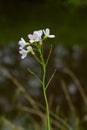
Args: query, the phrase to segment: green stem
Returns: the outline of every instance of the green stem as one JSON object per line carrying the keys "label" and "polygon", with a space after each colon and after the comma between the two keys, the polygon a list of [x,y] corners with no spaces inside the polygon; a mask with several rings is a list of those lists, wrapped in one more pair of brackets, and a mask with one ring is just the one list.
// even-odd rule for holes
{"label": "green stem", "polygon": [[47,67],[43,66],[43,73],[44,71],[43,76],[43,89],[44,97],[46,105],[47,117],[47,127],[48,129],[46,130],[50,130],[50,115],[48,103],[46,92],[45,87],[45,82],[46,72],[46,68]]}
{"label": "green stem", "polygon": [[46,92],[46,88],[45,90],[46,86],[45,85],[46,71],[46,66],[43,56],[43,54],[40,47],[39,51],[42,62],[43,72],[43,77],[42,81],[43,91],[45,102],[46,106],[47,118],[47,130],[50,130],[50,115],[48,103]]}

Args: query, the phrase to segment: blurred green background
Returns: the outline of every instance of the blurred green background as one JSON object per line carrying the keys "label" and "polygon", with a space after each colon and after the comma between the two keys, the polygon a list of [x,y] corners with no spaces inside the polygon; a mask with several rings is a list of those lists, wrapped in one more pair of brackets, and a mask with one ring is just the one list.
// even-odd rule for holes
{"label": "blurred green background", "polygon": [[60,42],[64,44],[70,45],[75,44],[81,44],[79,45],[85,46],[87,43],[87,0],[0,0],[0,44],[8,43],[13,41],[18,42],[19,38],[22,37],[26,38],[27,40],[27,34],[34,31],[35,30],[46,28],[49,27],[56,36],[54,43],[56,43],[56,44]]}

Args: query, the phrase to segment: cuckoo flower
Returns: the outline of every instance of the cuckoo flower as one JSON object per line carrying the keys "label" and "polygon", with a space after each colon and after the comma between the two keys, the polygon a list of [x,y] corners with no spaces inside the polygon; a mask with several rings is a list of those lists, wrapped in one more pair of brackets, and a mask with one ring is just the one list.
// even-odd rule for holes
{"label": "cuckoo flower", "polygon": [[28,37],[30,39],[30,43],[37,42],[41,41],[42,31],[43,30],[38,30],[40,31],[34,31],[34,33],[33,34],[29,34]]}
{"label": "cuckoo flower", "polygon": [[49,37],[47,38],[54,38],[56,36],[54,35],[50,35],[50,29],[46,28],[46,30],[43,30],[45,37],[45,38]]}
{"label": "cuckoo flower", "polygon": [[24,59],[30,51],[34,56],[34,54],[33,50],[31,46],[28,46],[27,49],[23,49],[23,48],[18,52],[21,54],[21,58]]}
{"label": "cuckoo flower", "polygon": [[[47,65],[51,54],[52,48],[51,48],[46,60],[46,62],[44,58],[43,47],[42,47],[44,39],[49,38],[53,38],[56,36],[54,35],[50,35],[50,31],[47,27],[45,30],[42,30],[34,31],[33,34],[28,34],[28,36],[30,43],[25,42],[25,41],[22,37],[21,40],[19,42],[19,53],[21,54],[21,58],[24,59],[28,54],[29,53],[33,53],[31,54],[35,56],[34,57],[40,64],[42,68],[43,74],[42,73],[42,78],[40,79],[37,74],[32,71],[34,70],[28,69],[31,74],[35,76],[35,78],[37,78],[40,82],[42,86],[43,90],[43,92],[45,103],[47,115],[46,124],[46,128],[47,130],[51,130],[50,117],[50,112],[48,103],[46,91],[53,77],[54,77],[55,71],[54,72],[48,81],[46,85],[46,79]],[[34,51],[33,50],[37,51],[37,54],[35,55]],[[42,38],[43,33],[44,35]]]}

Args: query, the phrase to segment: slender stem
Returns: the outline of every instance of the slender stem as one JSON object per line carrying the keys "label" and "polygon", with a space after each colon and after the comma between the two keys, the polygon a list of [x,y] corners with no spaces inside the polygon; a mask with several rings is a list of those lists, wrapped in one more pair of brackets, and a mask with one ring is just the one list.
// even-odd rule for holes
{"label": "slender stem", "polygon": [[47,115],[47,126],[48,130],[50,130],[50,116],[48,103],[46,92],[45,87],[45,82],[46,72],[46,68],[47,67],[43,66],[43,73],[44,71],[43,76],[43,89],[45,101],[46,105]]}
{"label": "slender stem", "polygon": [[43,72],[43,77],[42,81],[43,91],[45,101],[47,114],[47,130],[50,130],[50,115],[48,103],[46,92],[46,88],[45,90],[46,86],[45,85],[46,71],[46,66],[43,56],[43,52],[42,54],[41,48],[39,49],[40,57],[42,62]]}

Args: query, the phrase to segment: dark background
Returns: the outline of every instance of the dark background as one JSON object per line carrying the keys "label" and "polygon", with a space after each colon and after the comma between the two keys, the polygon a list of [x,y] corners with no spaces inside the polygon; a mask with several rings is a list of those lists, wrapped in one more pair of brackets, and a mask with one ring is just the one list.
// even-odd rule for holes
{"label": "dark background", "polygon": [[46,28],[49,27],[56,36],[55,43],[61,42],[64,44],[71,45],[76,43],[77,44],[81,44],[79,45],[85,46],[87,42],[87,0],[0,0],[0,44],[2,44],[12,42],[17,42],[20,37],[22,37],[27,38],[27,34],[34,31],[35,30]]}

